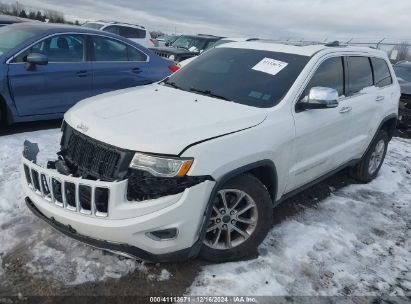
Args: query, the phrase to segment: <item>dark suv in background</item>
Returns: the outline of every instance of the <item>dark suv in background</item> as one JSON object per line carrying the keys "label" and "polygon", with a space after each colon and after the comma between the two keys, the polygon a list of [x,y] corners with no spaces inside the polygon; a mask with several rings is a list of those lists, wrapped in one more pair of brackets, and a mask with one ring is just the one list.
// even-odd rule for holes
{"label": "dark suv in background", "polygon": [[399,111],[399,123],[398,128],[410,134],[411,134],[411,62],[403,61],[405,62],[400,62],[393,66],[401,88],[401,97]]}
{"label": "dark suv in background", "polygon": [[179,37],[168,47],[164,47],[152,48],[151,50],[161,57],[167,58],[176,62],[177,63],[187,59],[198,55],[208,47],[209,45],[214,43],[222,38],[217,36],[198,34],[200,35],[183,35]]}

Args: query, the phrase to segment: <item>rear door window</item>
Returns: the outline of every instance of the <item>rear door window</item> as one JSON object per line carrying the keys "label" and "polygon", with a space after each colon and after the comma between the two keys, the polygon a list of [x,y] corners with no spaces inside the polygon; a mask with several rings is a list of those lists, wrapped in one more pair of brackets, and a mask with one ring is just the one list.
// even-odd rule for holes
{"label": "rear door window", "polygon": [[147,61],[147,55],[146,55],[140,51],[130,46],[128,48],[128,60],[131,61]]}
{"label": "rear door window", "polygon": [[128,27],[120,26],[120,35],[127,38],[141,39],[146,37],[146,32],[145,30],[131,27]]}
{"label": "rear door window", "polygon": [[146,54],[135,48],[119,41],[105,37],[97,36],[92,36],[93,41],[94,55],[95,61],[102,62],[115,62],[138,61],[147,61],[148,58]]}
{"label": "rear door window", "polygon": [[367,87],[373,86],[373,75],[369,57],[357,56],[353,56],[351,57],[347,57],[348,75],[348,96],[355,94],[359,92],[363,89]]}
{"label": "rear door window", "polygon": [[108,32],[115,34],[120,35],[120,27],[118,26],[109,26],[105,28],[102,30]]}
{"label": "rear door window", "polygon": [[375,82],[375,86],[380,87],[384,87],[392,84],[392,78],[391,73],[386,61],[384,59],[376,58],[371,58],[372,66],[373,66]]}
{"label": "rear door window", "polygon": [[333,57],[325,60],[318,68],[305,89],[302,95],[301,94],[301,99],[307,98],[312,87],[324,87],[331,88],[337,90],[340,96],[344,94],[344,76],[343,61],[342,57]]}
{"label": "rear door window", "polygon": [[112,39],[107,38],[98,36],[93,36],[93,40],[94,52],[95,61],[113,62],[124,61],[122,62],[128,61],[128,47],[124,44]]}

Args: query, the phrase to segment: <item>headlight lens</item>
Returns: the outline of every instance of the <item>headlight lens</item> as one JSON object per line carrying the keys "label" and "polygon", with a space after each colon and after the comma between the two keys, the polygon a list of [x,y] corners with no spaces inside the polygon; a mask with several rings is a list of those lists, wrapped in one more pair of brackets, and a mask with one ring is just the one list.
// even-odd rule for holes
{"label": "headlight lens", "polygon": [[171,60],[175,60],[175,55],[170,55],[169,58]]}
{"label": "headlight lens", "polygon": [[180,177],[185,176],[188,171],[193,163],[193,159],[185,158],[176,158],[155,156],[136,152],[130,164],[130,168],[138,169],[149,172],[155,176],[162,177]]}

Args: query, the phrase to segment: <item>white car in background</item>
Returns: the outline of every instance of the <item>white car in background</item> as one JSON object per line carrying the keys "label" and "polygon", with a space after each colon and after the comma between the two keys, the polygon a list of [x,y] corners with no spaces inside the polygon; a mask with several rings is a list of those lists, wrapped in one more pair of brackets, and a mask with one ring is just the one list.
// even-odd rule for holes
{"label": "white car in background", "polygon": [[[207,51],[220,45],[232,42],[239,42],[254,41],[257,39],[255,38],[223,38],[210,45],[201,53],[203,53]],[[199,56],[192,57],[176,64],[181,68],[185,66],[191,62]]]}
{"label": "white car in background", "polygon": [[157,47],[158,43],[156,39],[152,38],[150,32],[143,26],[132,24],[116,22],[95,21],[93,22],[86,22],[81,26],[93,29],[100,30],[116,34],[134,41],[147,48]]}

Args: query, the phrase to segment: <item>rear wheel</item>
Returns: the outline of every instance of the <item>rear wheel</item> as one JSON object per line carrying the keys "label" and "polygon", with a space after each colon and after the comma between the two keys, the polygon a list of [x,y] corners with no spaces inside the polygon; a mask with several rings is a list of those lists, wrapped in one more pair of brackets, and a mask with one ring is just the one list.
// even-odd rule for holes
{"label": "rear wheel", "polygon": [[251,175],[245,174],[239,176],[228,182],[219,190],[215,199],[204,242],[201,252],[201,256],[209,261],[220,262],[233,261],[257,255],[257,248],[264,239],[271,227],[272,221],[272,204],[270,196],[266,188],[258,179]]}
{"label": "rear wheel", "polygon": [[372,142],[368,151],[363,157],[358,165],[353,169],[351,173],[354,178],[362,182],[369,182],[375,178],[376,178],[385,158],[387,150],[389,139],[387,132],[384,130],[380,130],[373,142]]}

